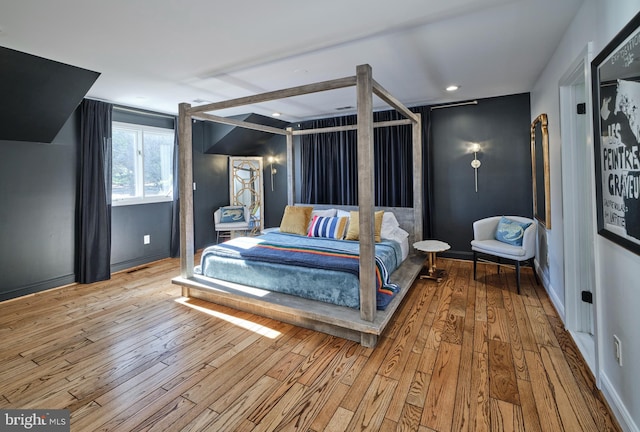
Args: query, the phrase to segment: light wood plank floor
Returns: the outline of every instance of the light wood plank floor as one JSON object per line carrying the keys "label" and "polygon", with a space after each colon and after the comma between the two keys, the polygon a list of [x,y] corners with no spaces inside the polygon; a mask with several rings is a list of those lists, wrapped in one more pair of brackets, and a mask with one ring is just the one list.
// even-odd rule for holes
{"label": "light wood plank floor", "polygon": [[418,281],[375,349],[366,349],[355,343],[205,302],[180,298],[180,287],[170,284],[170,278],[178,274],[178,260],[167,259],[133,272],[124,272],[103,283],[69,286],[0,304],[0,408],[71,409],[72,431],[256,431],[289,430],[312,431],[425,431],[619,431],[618,427],[570,337],[566,333],[544,290],[536,286],[529,268],[524,270],[522,295],[516,295],[514,271],[506,270],[497,275],[494,266],[479,265],[478,282],[473,281],[471,262],[438,260],[450,273],[444,282]]}

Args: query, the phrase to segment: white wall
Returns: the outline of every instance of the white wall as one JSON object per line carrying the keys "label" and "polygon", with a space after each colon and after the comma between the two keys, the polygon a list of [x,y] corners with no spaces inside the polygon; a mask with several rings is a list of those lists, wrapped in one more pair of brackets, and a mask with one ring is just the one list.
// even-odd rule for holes
{"label": "white wall", "polygon": [[[625,430],[638,431],[640,422],[640,257],[601,237],[596,235],[596,274],[600,275],[596,283],[598,294],[598,312],[599,370],[603,392]],[[565,305],[563,262],[563,225],[573,222],[563,220],[562,208],[560,111],[558,81],[585,48],[589,41],[593,41],[594,55],[598,54],[606,45],[640,9],[640,0],[586,0],[568,30],[553,57],[537,81],[531,93],[531,119],[544,112],[548,113],[550,150],[552,229],[542,235],[548,247],[548,267],[542,267],[544,283],[550,295],[562,313]],[[614,333],[622,340],[623,367],[619,366],[614,358],[613,341]]]}

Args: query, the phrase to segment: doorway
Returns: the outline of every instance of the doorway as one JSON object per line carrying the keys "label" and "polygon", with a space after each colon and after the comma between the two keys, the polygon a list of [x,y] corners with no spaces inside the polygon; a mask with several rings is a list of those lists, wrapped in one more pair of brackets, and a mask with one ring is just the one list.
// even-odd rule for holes
{"label": "doorway", "polygon": [[594,306],[596,300],[595,235],[594,213],[595,185],[591,110],[590,79],[591,44],[589,44],[560,81],[560,105],[562,140],[562,188],[564,223],[564,269],[566,328],[571,334],[597,381],[597,319]]}

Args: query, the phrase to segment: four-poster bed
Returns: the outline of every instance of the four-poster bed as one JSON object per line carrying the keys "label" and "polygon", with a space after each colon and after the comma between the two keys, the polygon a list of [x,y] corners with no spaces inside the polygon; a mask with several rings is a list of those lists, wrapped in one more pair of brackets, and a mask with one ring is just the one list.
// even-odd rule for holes
{"label": "four-poster bed", "polygon": [[[399,286],[400,290],[385,310],[376,310],[376,267],[374,225],[374,208],[373,147],[373,128],[400,125],[412,125],[414,208],[387,208],[383,210],[393,212],[400,223],[410,234],[410,244],[422,239],[422,146],[420,116],[412,112],[373,80],[370,65],[359,65],[356,70],[356,76],[317,83],[194,107],[184,103],[179,105],[180,201],[181,276],[172,281],[182,286],[182,296],[200,298],[242,310],[360,342],[364,346],[372,348],[422,268],[423,258],[411,254],[391,276],[391,281]],[[287,148],[288,204],[294,205],[293,136],[353,129],[357,129],[358,179],[359,263],[359,309],[355,309],[258,289],[202,276],[194,273],[193,213],[191,123],[194,118],[278,134],[286,136]],[[346,87],[355,85],[357,97],[357,125],[308,130],[280,129],[217,116],[207,112]],[[373,98],[374,94],[402,114],[406,119],[377,123],[373,122]]]}

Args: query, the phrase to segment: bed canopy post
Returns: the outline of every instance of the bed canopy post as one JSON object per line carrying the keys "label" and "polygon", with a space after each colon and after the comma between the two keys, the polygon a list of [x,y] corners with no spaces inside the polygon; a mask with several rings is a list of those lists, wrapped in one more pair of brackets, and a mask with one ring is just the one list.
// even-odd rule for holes
{"label": "bed canopy post", "polygon": [[414,241],[419,241],[423,240],[423,205],[422,201],[423,197],[422,152],[422,127],[421,116],[418,114],[414,114],[412,128],[413,173],[413,183],[414,187],[413,198],[414,222]]}
{"label": "bed canopy post", "polygon": [[293,205],[294,203],[295,192],[294,185],[294,173],[293,150],[293,128],[289,127],[286,130],[286,141],[287,163],[287,199],[288,205]]}
{"label": "bed canopy post", "polygon": [[360,250],[360,315],[363,320],[373,321],[376,310],[376,302],[374,234],[374,189],[373,168],[374,164],[373,143],[373,83],[371,65],[357,65],[356,76],[357,108],[357,148],[358,170],[359,234]]}
{"label": "bed canopy post", "polygon": [[[179,124],[178,128],[179,136],[179,163],[180,223],[180,252],[181,274],[182,278],[188,278],[193,277],[194,271],[194,239],[193,206],[193,179],[192,146],[192,120],[189,112],[191,105],[187,103],[181,103],[179,106]],[[188,296],[188,288],[183,287],[183,296]]]}

